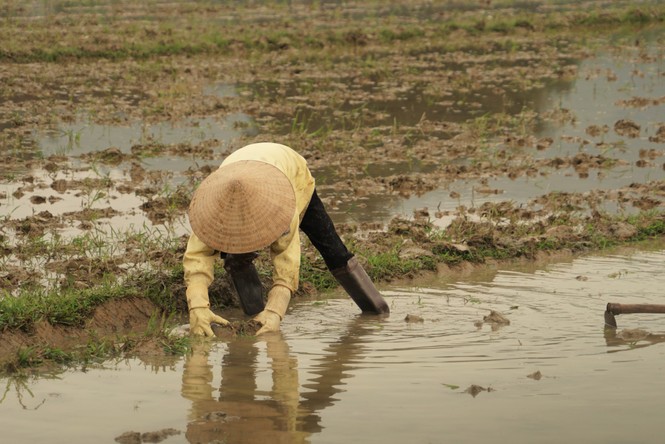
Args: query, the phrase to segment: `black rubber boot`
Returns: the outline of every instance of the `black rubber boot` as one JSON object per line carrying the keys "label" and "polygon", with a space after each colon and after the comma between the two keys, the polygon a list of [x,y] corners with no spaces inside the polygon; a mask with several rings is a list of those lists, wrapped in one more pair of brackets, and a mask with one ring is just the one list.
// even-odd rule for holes
{"label": "black rubber boot", "polygon": [[332,274],[362,311],[380,314],[386,314],[390,312],[388,305],[374,285],[362,266],[358,262],[355,257],[351,257],[345,266],[332,270]]}
{"label": "black rubber boot", "polygon": [[255,315],[263,311],[265,304],[263,296],[263,288],[257,271],[252,261],[259,255],[255,253],[249,253],[245,254],[226,254],[222,255],[224,262],[224,268],[231,277],[234,286],[238,295],[241,307],[245,314],[251,316]]}

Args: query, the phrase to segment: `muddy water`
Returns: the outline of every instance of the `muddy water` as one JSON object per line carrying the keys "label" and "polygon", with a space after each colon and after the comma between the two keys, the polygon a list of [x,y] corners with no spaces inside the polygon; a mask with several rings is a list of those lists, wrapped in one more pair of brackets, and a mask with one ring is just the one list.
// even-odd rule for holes
{"label": "muddy water", "polygon": [[[72,370],[53,378],[1,381],[8,387],[0,404],[4,441],[64,443],[111,442],[122,434],[131,443],[128,432],[159,434],[143,437],[171,443],[199,442],[380,443],[476,442],[547,443],[572,442],[601,443],[660,443],[665,349],[665,316],[641,314],[617,316],[618,331],[609,335],[603,331],[603,312],[606,302],[662,303],[664,245],[653,245],[647,249],[621,250],[607,255],[472,271],[453,278],[432,277],[415,287],[390,286],[383,289],[393,311],[387,319],[358,316],[354,304],[338,293],[324,300],[296,300],[283,324],[282,334],[260,339],[241,337],[234,340],[194,344],[192,355],[166,363],[147,363],[137,360],[110,362],[81,371]],[[506,326],[482,321],[494,309],[511,322]],[[424,322],[405,322],[406,315],[420,316]]]}
{"label": "muddy water", "polygon": [[[86,153],[104,150],[110,147],[117,147],[121,152],[130,153],[131,147],[137,144],[159,143],[166,145],[186,142],[194,144],[207,140],[219,140],[217,150],[223,151],[223,142],[249,134],[255,134],[256,128],[252,126],[252,118],[245,114],[230,115],[223,123],[213,119],[192,119],[176,124],[164,123],[148,125],[139,123],[115,126],[90,124],[86,119],[70,124],[64,124],[54,131],[47,131],[39,134],[40,145],[45,156],[58,155],[79,156]],[[201,166],[201,161],[193,160],[189,162],[180,158],[176,159],[172,156],[157,156],[143,161],[147,169],[158,169],[179,172],[193,165]]]}

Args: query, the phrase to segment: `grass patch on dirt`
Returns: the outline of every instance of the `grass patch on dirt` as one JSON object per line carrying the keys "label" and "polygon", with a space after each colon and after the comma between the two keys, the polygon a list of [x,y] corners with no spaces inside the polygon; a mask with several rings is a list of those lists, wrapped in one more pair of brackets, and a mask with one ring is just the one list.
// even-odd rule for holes
{"label": "grass patch on dirt", "polygon": [[56,372],[65,367],[78,367],[83,368],[95,364],[100,364],[110,359],[138,356],[146,358],[148,354],[160,357],[164,355],[182,356],[189,350],[191,338],[171,335],[166,331],[154,332],[149,331],[140,335],[130,335],[122,337],[93,337],[74,347],[64,349],[56,346],[46,345],[33,345],[19,348],[13,357],[6,357],[0,364],[0,374],[20,374],[26,371],[42,373]]}
{"label": "grass patch on dirt", "polygon": [[10,329],[14,328],[29,331],[35,322],[43,319],[54,325],[62,325],[79,327],[83,326],[87,317],[97,306],[109,300],[130,296],[136,296],[136,291],[129,290],[124,286],[108,282],[91,289],[79,291],[69,289],[64,291],[57,289],[47,293],[39,290],[31,290],[22,292],[16,297],[6,295],[0,299],[0,329]]}
{"label": "grass patch on dirt", "polygon": [[[172,316],[168,316],[143,298],[123,299],[110,299],[90,312],[85,312],[86,317],[85,328],[44,320],[31,322],[29,331],[8,329],[3,330],[3,342],[0,346],[0,374],[21,374],[27,372],[49,373],[58,371],[66,367],[79,366],[83,368],[114,358],[137,357],[148,363],[162,360],[166,356],[174,357],[181,356],[189,350],[191,338],[171,332],[178,323]],[[84,313],[69,311],[71,315]]]}

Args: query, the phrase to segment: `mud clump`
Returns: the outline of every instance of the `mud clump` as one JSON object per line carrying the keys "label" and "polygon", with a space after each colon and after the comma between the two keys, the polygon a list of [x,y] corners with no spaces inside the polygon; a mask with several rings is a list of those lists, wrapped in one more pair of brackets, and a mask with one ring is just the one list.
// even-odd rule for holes
{"label": "mud clump", "polygon": [[416,315],[411,314],[407,314],[404,320],[408,323],[423,323],[424,321],[425,320],[421,317]]}
{"label": "mud clump", "polygon": [[119,147],[110,147],[99,152],[87,153],[81,156],[81,158],[87,160],[92,161],[96,161],[104,164],[111,165],[118,165],[124,161],[126,161],[129,157],[122,152]]}
{"label": "mud clump", "polygon": [[590,136],[595,137],[601,136],[609,131],[609,127],[606,125],[591,125],[586,128],[585,132]]}
{"label": "mud clump", "polygon": [[486,388],[479,385],[473,384],[472,385],[468,387],[465,391],[465,393],[467,393],[471,395],[471,396],[475,398],[476,396],[482,392],[491,392],[495,391],[493,388],[489,387]]}
{"label": "mud clump", "polygon": [[638,229],[632,225],[620,221],[612,224],[608,227],[608,231],[616,238],[622,240],[626,240],[630,239],[634,237],[638,234]]}
{"label": "mud clump", "polygon": [[168,428],[157,431],[140,433],[132,431],[126,432],[115,438],[115,441],[121,444],[131,444],[154,443],[158,443],[172,436],[181,434],[181,431],[171,428]]}
{"label": "mud clump", "polygon": [[617,134],[631,138],[635,138],[639,137],[641,128],[640,125],[633,121],[628,119],[622,119],[617,121],[614,125],[614,129]]}
{"label": "mud clump", "polygon": [[537,371],[528,375],[527,374],[527,378],[533,379],[538,381],[538,380],[542,379],[543,376],[541,372],[539,371]]}
{"label": "mud clump", "polygon": [[230,338],[240,336],[255,336],[258,331],[263,325],[252,319],[250,320],[232,321],[228,324],[224,326],[217,325],[212,329],[217,337],[226,338]]}
{"label": "mud clump", "polygon": [[500,313],[492,310],[489,315],[484,316],[483,318],[483,322],[493,324],[504,325],[508,325],[510,324],[510,320]]}
{"label": "mud clump", "polygon": [[656,132],[655,136],[653,136],[649,137],[649,141],[658,143],[662,143],[665,142],[665,125],[660,125]]}
{"label": "mud clump", "polygon": [[510,325],[510,321],[505,316],[498,312],[491,310],[490,314],[483,317],[483,319],[474,322],[474,326],[480,330],[484,324],[490,324],[492,331],[496,331],[505,326]]}

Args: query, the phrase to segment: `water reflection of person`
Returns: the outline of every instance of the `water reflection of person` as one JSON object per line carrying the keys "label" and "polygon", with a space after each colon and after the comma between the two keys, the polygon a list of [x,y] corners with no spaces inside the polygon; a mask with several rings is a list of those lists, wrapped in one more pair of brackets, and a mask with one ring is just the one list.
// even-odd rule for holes
{"label": "water reflection of person", "polygon": [[259,351],[256,340],[245,338],[228,342],[228,353],[224,355],[222,363],[222,377],[218,400],[213,397],[213,366],[209,362],[210,349],[213,343],[209,341],[195,342],[184,366],[182,393],[184,397],[193,401],[186,436],[190,443],[224,442],[239,443],[273,442],[278,443],[305,443],[308,434],[295,428],[299,409],[298,370],[296,360],[290,355],[288,346],[279,333],[265,335],[266,352],[270,362],[273,381],[272,390],[267,393],[257,392],[256,379],[256,359]]}
{"label": "water reflection of person", "polygon": [[[317,377],[302,386],[307,390],[300,394],[297,359],[291,354],[289,346],[279,332],[255,338],[237,338],[228,342],[228,350],[222,359],[219,395],[215,400],[213,384],[213,365],[209,361],[210,350],[215,343],[209,340],[195,341],[184,365],[182,395],[192,402],[186,436],[190,443],[230,442],[242,444],[262,442],[281,443],[306,443],[310,434],[322,431],[319,412],[335,403],[335,394],[342,391],[343,380],[352,376],[350,363],[356,361],[363,351],[361,337],[373,330],[365,328],[369,319],[360,316],[351,323],[345,335],[327,347],[317,366]],[[272,388],[268,393],[257,391],[256,376],[257,358],[259,354],[258,344],[265,341],[266,351],[272,373]]]}

